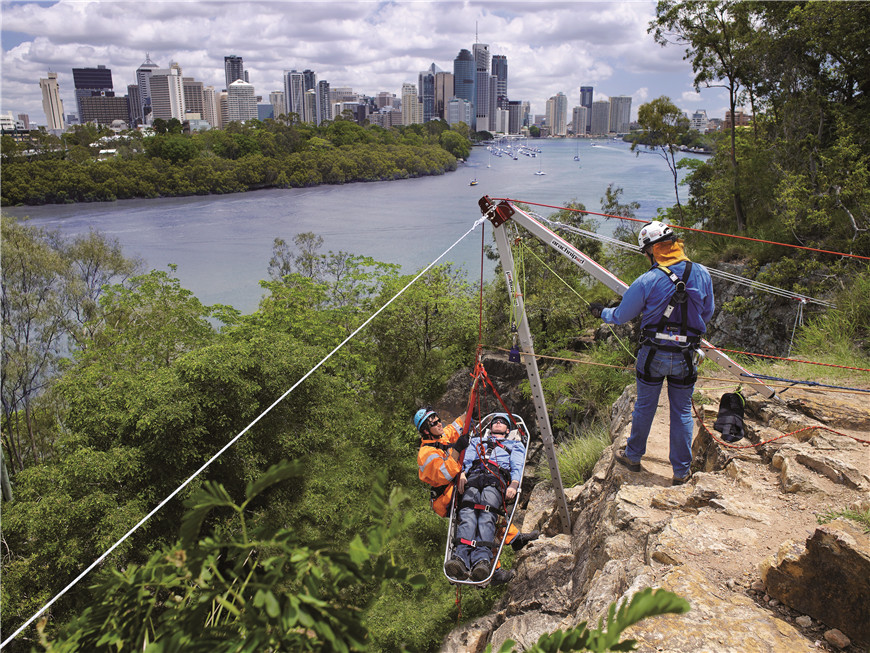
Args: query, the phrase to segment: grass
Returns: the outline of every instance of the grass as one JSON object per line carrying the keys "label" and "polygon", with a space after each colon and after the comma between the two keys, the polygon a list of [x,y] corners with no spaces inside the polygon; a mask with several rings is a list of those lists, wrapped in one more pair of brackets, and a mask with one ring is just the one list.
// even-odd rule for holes
{"label": "grass", "polygon": [[851,509],[833,510],[818,515],[817,520],[818,524],[824,524],[839,518],[845,518],[857,522],[863,529],[865,533],[870,533],[870,509],[863,511],[859,511]]}
{"label": "grass", "polygon": [[[577,434],[559,447],[557,454],[559,468],[564,486],[569,487],[582,484],[591,476],[592,470],[599,459],[604,449],[611,444],[609,432],[605,424],[596,421],[584,434]],[[545,465],[538,465],[538,475],[545,480],[549,480],[550,476],[549,467]]]}

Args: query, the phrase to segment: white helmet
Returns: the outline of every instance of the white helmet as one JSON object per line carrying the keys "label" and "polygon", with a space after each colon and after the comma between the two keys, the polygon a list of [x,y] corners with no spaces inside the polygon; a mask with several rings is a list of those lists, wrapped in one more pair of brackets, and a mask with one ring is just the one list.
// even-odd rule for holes
{"label": "white helmet", "polygon": [[645,251],[647,247],[659,242],[674,238],[674,233],[670,226],[659,221],[654,220],[644,225],[641,229],[638,235],[638,243],[642,251]]}

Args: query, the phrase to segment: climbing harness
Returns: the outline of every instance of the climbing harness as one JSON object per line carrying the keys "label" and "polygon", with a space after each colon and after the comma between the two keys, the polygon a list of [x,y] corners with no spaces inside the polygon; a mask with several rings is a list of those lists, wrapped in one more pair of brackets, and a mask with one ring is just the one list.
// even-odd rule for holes
{"label": "climbing harness", "polygon": [[[644,329],[641,336],[641,344],[651,347],[642,371],[637,371],[637,377],[643,381],[653,384],[661,383],[665,377],[658,377],[651,374],[651,365],[658,351],[683,353],[689,372],[688,376],[677,378],[668,377],[669,384],[677,386],[692,386],[697,379],[697,370],[695,364],[694,355],[701,340],[701,331],[688,325],[689,296],[686,287],[692,268],[692,261],[687,261],[681,278],[666,266],[657,265],[652,269],[661,271],[674,284],[674,290],[658,324],[654,327]],[[659,341],[669,342],[674,344],[663,344]]]}

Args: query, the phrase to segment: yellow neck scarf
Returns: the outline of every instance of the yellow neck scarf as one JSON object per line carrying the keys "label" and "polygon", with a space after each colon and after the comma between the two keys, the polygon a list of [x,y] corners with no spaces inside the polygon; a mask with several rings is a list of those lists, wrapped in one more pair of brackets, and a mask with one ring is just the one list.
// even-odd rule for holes
{"label": "yellow neck scarf", "polygon": [[670,266],[678,262],[690,260],[685,254],[682,242],[678,241],[663,241],[652,245],[652,253],[655,260],[659,265]]}

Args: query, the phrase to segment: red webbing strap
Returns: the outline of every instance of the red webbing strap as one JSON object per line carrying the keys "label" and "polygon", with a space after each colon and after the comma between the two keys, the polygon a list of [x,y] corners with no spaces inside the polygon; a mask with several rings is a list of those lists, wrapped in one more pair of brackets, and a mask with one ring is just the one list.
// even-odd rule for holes
{"label": "red webbing strap", "polygon": [[492,390],[507,415],[508,415],[514,429],[518,428],[512,412],[507,406],[491,380],[481,364],[480,367],[482,377]]}

